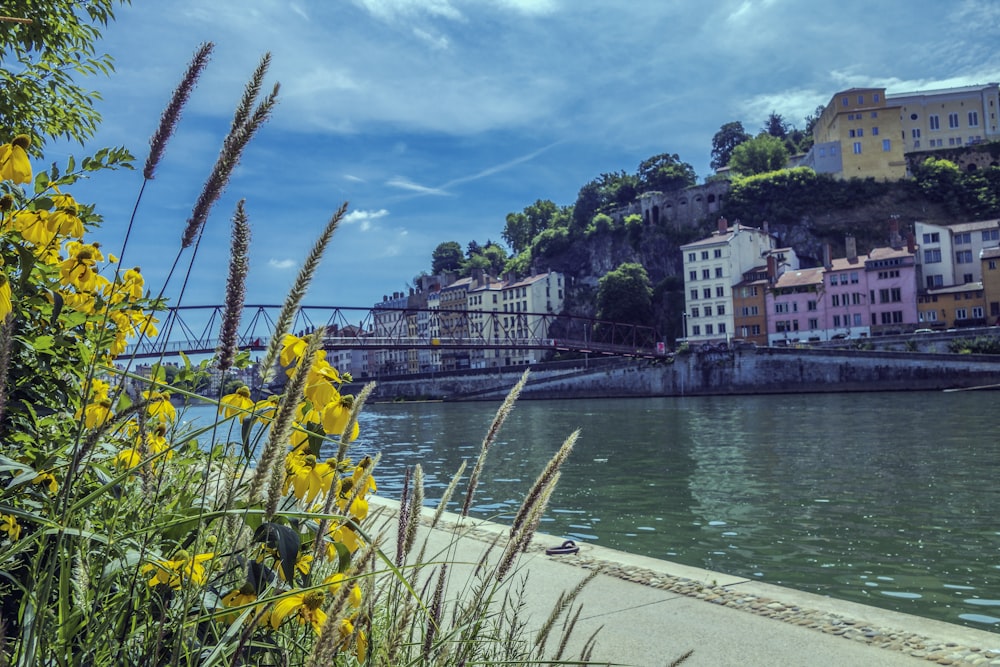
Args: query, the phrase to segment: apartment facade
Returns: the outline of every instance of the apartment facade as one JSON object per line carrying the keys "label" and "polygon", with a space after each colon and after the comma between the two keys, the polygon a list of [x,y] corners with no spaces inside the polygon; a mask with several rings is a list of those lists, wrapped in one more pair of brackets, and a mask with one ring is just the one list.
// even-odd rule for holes
{"label": "apartment facade", "polygon": [[986,249],[1000,246],[1000,220],[986,220],[947,226],[920,222],[915,222],[915,237],[920,246],[920,283],[923,288],[929,290],[981,281],[983,276],[980,255]]}
{"label": "apartment facade", "polygon": [[[501,290],[501,307],[498,324],[506,336],[517,338],[547,339],[546,316],[562,312],[565,300],[565,277],[559,272],[549,272],[535,275],[513,282],[504,283]],[[522,365],[540,362],[547,353],[545,349],[503,349],[502,365]]]}
{"label": "apartment facade", "polygon": [[989,83],[983,85],[887,94],[884,87],[853,88],[837,92],[825,107],[813,129],[814,145],[801,163],[820,173],[831,173],[841,178],[872,177],[881,180],[899,180],[907,175],[906,154],[967,146],[1000,139],[1000,122],[997,115],[1000,110],[1000,84]]}
{"label": "apartment facade", "polygon": [[730,339],[735,333],[733,286],[743,281],[743,274],[758,266],[776,247],[775,239],[765,230],[744,226],[737,222],[731,227],[724,218],[720,218],[713,236],[681,246],[685,284],[685,338],[692,343]]}

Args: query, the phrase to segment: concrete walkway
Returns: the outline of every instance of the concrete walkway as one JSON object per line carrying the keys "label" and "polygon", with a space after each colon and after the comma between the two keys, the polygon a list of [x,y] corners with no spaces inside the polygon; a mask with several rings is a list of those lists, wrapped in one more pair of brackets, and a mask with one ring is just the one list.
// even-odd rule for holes
{"label": "concrete walkway", "polygon": [[[576,658],[584,641],[600,628],[592,660],[598,664],[613,663],[646,667],[668,665],[691,649],[694,653],[682,663],[686,667],[744,665],[803,667],[908,666],[933,664],[1000,665],[1000,635],[807,593],[581,543],[578,555],[546,556],[544,549],[562,544],[563,539],[539,534],[508,579],[519,581],[527,575],[525,594],[529,633],[545,621],[559,595],[580,583],[594,568],[601,571],[577,599],[584,607],[564,660]],[[461,587],[498,533],[506,536],[506,526],[445,515],[436,529],[421,526],[417,543],[427,539],[425,561],[450,562],[452,587]],[[396,503],[374,498],[372,508],[382,513],[389,544],[394,544]],[[492,550],[494,560],[500,548]]]}

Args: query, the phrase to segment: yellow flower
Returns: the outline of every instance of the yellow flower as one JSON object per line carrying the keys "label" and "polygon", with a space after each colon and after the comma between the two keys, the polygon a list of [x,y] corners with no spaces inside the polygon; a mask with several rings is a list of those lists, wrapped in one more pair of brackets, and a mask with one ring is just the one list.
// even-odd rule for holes
{"label": "yellow flower", "polygon": [[[333,435],[340,435],[344,433],[347,427],[354,404],[354,397],[350,395],[339,396],[339,400],[331,401],[326,407],[323,413],[323,426],[325,433]],[[353,441],[359,436],[359,427],[356,421],[355,421],[347,438],[348,441]]]}
{"label": "yellow flower", "polygon": [[363,600],[361,588],[356,583],[352,588],[349,595],[348,600],[349,604],[354,607],[360,607]]}
{"label": "yellow flower", "polygon": [[56,209],[51,217],[53,229],[61,235],[77,238],[82,238],[84,234],[83,222],[79,217],[79,212],[77,204],[71,195],[53,194],[52,199]]}
{"label": "yellow flower", "polygon": [[357,659],[360,664],[365,664],[367,659],[368,643],[366,635],[363,630],[358,630],[355,648]]}
{"label": "yellow flower", "polygon": [[[70,241],[65,248],[70,257],[60,263],[60,282],[68,286],[72,286],[84,291],[95,291],[99,285],[98,276],[94,270],[94,266],[105,259],[99,249],[99,244],[83,244],[76,241]],[[108,283],[106,278],[99,283],[102,284]]]}
{"label": "yellow flower", "polygon": [[329,463],[317,463],[314,455],[304,453],[300,448],[287,455],[286,459],[287,475],[285,485],[285,493],[291,487],[295,496],[309,505],[318,494],[327,494],[336,478],[334,466]]}
{"label": "yellow flower", "polygon": [[178,589],[187,581],[199,586],[204,585],[207,580],[205,567],[202,563],[214,558],[214,553],[198,554],[192,557],[185,550],[177,551],[173,560],[160,560],[145,564],[141,569],[143,574],[154,573],[147,583],[151,587],[162,584]]}
{"label": "yellow flower", "polygon": [[330,593],[335,594],[340,588],[346,578],[343,573],[338,572],[329,576],[324,579],[323,584],[326,585]]}
{"label": "yellow flower", "polygon": [[22,529],[14,515],[0,514],[0,532],[6,533],[11,542],[17,541],[21,535]]}
{"label": "yellow flower", "polygon": [[82,416],[80,410],[78,410],[76,417],[78,419],[83,416],[84,426],[89,429],[97,428],[105,423],[111,416],[111,400],[105,396],[95,401],[90,403],[82,409]]}
{"label": "yellow flower", "polygon": [[[328,534],[333,541],[343,544],[349,552],[354,553],[362,545],[362,541],[353,529],[345,525],[341,525],[330,530]],[[335,548],[332,544],[327,546],[327,556],[328,560],[335,561],[337,557],[337,553]]]}
{"label": "yellow flower", "polygon": [[277,410],[278,400],[277,396],[272,395],[255,403],[253,408],[254,414],[254,418],[261,423],[268,422],[272,420]]}
{"label": "yellow flower", "polygon": [[[240,588],[234,589],[222,598],[222,605],[228,608],[240,607],[254,603],[257,599],[256,591],[251,584],[247,583]],[[221,618],[228,623],[233,623],[238,617],[237,613],[223,615]]]}
{"label": "yellow flower", "polygon": [[[294,570],[305,576],[310,572],[313,559],[312,555],[301,552],[297,555]],[[284,568],[282,567],[277,568],[280,579],[283,581],[285,580]]]}
{"label": "yellow flower", "polygon": [[162,424],[173,423],[176,419],[176,410],[169,399],[170,395],[164,392],[146,391],[141,394],[148,402],[147,409],[149,417],[158,421]]}
{"label": "yellow flower", "polygon": [[138,450],[134,448],[127,448],[118,453],[114,458],[113,462],[116,466],[129,469],[136,467],[141,463],[142,458]]}
{"label": "yellow flower", "polygon": [[245,386],[241,386],[237,391],[222,397],[219,407],[219,412],[224,412],[225,418],[228,419],[236,415],[241,417],[248,416],[242,411],[250,411],[255,407],[255,403],[250,397],[250,389]]}
{"label": "yellow flower", "polygon": [[282,340],[282,348],[279,356],[279,360],[282,366],[289,366],[296,362],[305,352],[307,345],[305,340],[291,334],[286,334]]}
{"label": "yellow flower", "polygon": [[23,239],[37,246],[49,246],[55,240],[55,228],[51,223],[48,210],[23,210],[15,213],[11,220],[11,228],[20,233]]}
{"label": "yellow flower", "polygon": [[325,594],[321,591],[310,591],[308,592],[301,592],[284,597],[277,602],[271,612],[268,621],[272,628],[276,629],[291,615],[295,614],[300,624],[310,624],[317,635],[319,634],[327,616],[321,607],[325,599]]}
{"label": "yellow flower", "polygon": [[30,162],[27,155],[26,150],[30,145],[30,138],[26,135],[18,135],[11,143],[0,146],[0,178],[19,184],[29,184],[32,179],[32,171]]}
{"label": "yellow flower", "polygon": [[0,320],[4,320],[12,310],[12,300],[10,283],[6,273],[0,272]]}
{"label": "yellow flower", "polygon": [[53,474],[49,472],[43,472],[36,476],[32,481],[36,484],[43,485],[47,485],[49,492],[53,494],[58,491],[58,484]]}

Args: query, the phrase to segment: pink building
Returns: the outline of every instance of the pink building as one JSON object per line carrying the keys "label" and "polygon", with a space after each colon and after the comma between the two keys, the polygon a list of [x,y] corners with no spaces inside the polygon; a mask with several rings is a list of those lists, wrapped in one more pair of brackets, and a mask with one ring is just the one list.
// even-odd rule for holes
{"label": "pink building", "polygon": [[825,267],[786,272],[776,280],[766,295],[769,344],[785,344],[908,332],[918,328],[916,250],[912,242],[901,248],[885,247],[875,248],[865,256],[858,256],[854,238],[847,238],[847,257],[836,259],[825,258]]}

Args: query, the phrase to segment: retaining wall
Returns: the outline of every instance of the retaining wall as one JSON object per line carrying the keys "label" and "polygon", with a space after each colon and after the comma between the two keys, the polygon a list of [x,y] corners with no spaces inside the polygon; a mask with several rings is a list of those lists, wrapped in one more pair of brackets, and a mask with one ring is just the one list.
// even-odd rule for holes
{"label": "retaining wall", "polygon": [[[659,360],[605,359],[555,367],[535,366],[521,397],[528,399],[587,398],[784,393],[813,393],[855,391],[942,390],[1000,384],[1000,356],[854,350],[783,349],[746,347],[704,350],[676,356],[673,361]],[[402,379],[383,379],[378,386],[374,400],[414,399],[467,400],[495,400],[504,396],[520,377],[523,367],[443,376],[431,375]]]}

